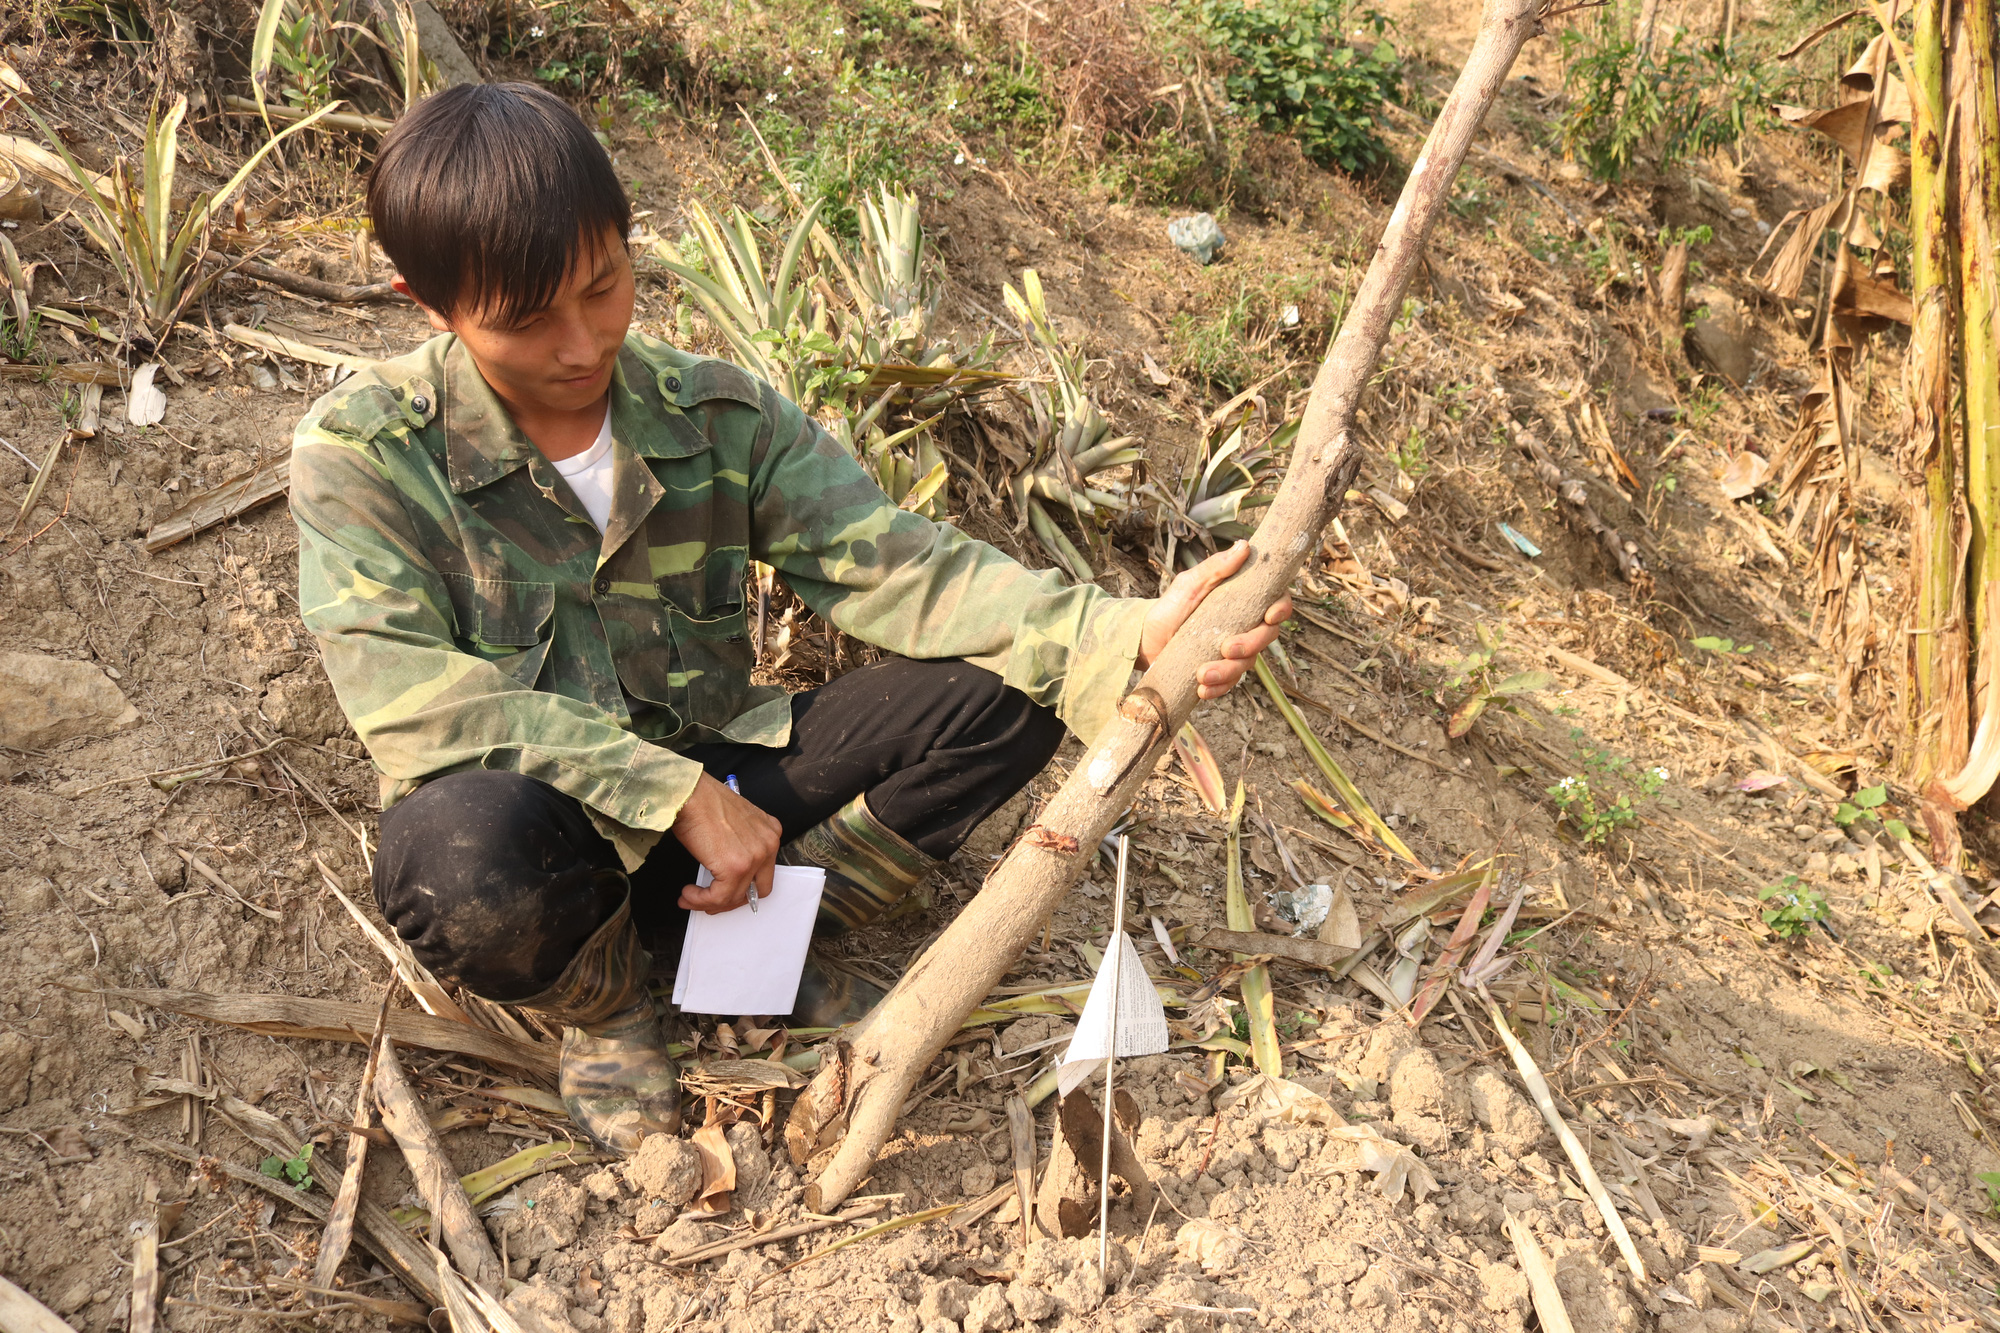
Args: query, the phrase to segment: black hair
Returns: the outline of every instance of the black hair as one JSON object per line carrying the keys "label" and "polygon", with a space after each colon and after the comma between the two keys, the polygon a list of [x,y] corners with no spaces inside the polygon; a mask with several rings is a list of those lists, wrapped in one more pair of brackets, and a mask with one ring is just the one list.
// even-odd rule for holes
{"label": "black hair", "polygon": [[411,106],[383,139],[367,181],[367,204],[376,238],[419,302],[447,317],[468,307],[509,325],[547,304],[580,263],[589,263],[600,243],[622,244],[631,228],[631,204],[608,156],[576,111],[547,90],[524,83],[458,84]]}

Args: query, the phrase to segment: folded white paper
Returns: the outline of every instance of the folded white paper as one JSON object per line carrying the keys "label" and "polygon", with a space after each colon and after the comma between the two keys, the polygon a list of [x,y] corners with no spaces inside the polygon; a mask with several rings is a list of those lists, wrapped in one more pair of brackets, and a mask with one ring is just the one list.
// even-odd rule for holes
{"label": "folded white paper", "polygon": [[[721,914],[691,913],[672,999],[683,1012],[728,1015],[785,1015],[793,1010],[824,884],[824,869],[779,865],[769,894],[760,894],[754,913],[748,904]],[[712,879],[704,866],[696,883],[705,887]]]}
{"label": "folded white paper", "polygon": [[[1058,1073],[1058,1090],[1064,1096],[1087,1079],[1111,1054],[1124,1058],[1158,1053],[1168,1050],[1169,1036],[1164,1010],[1157,991],[1128,935],[1117,933],[1117,950],[1107,948],[1089,993],[1074,1036],[1063,1057]],[[1116,1039],[1113,1047],[1113,985],[1111,975],[1115,959],[1117,972]]]}

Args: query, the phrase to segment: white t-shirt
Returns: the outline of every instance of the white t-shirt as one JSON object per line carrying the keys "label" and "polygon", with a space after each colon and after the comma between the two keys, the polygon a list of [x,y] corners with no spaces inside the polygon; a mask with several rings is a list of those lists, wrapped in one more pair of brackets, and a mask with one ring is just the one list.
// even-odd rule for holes
{"label": "white t-shirt", "polygon": [[612,437],[609,408],[594,443],[584,452],[553,463],[583,505],[589,517],[601,533],[607,525],[612,499]]}

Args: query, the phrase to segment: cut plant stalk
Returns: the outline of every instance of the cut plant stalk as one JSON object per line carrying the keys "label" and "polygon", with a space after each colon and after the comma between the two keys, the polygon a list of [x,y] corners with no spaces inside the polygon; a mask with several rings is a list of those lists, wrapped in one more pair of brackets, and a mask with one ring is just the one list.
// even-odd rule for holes
{"label": "cut plant stalk", "polygon": [[355,1100],[354,1126],[349,1135],[346,1164],[323,1232],[312,1283],[320,1288],[332,1288],[350,1246],[370,1140],[364,1131],[373,1129],[373,1088],[395,986],[392,982],[386,989]]}
{"label": "cut plant stalk", "polygon": [[1211,749],[1191,721],[1183,724],[1173,743],[1173,751],[1188,774],[1204,806],[1212,814],[1223,814],[1228,804],[1226,783]]}
{"label": "cut plant stalk", "polygon": [[[1245,971],[1238,982],[1247,1023],[1252,1057],[1259,1071],[1274,1078],[1282,1077],[1282,1057],[1275,1023],[1274,1002],[1268,968],[1260,964]],[[1226,848],[1226,917],[1230,930],[1250,932],[1257,928],[1245,888],[1242,868],[1241,831],[1246,789],[1239,778],[1231,801]],[[1236,954],[1231,956],[1239,963],[1251,955]]]}
{"label": "cut plant stalk", "polygon": [[786,1132],[788,1143],[816,1143],[838,1122],[845,1134],[804,1200],[822,1214],[846,1199],[872,1171],[912,1090],[960,1022],[1036,938],[1062,898],[1095,858],[1099,842],[1130,804],[1196,705],[1198,672],[1225,639],[1254,627],[1285,593],[1357,476],[1364,455],[1357,410],[1422,257],[1426,240],[1451,198],[1454,178],[1524,43],[1541,29],[1537,0],[1487,0],[1473,48],[1403,186],[1401,196],[1312,388],[1288,473],[1255,536],[1244,569],[1203,601],[1097,736],[1055,795],[974,897],[855,1031],[842,1060],[824,1062],[816,1082],[799,1096]]}
{"label": "cut plant stalk", "polygon": [[402,1151],[412,1177],[452,1255],[473,1283],[490,1292],[504,1292],[505,1274],[485,1230],[473,1211],[470,1201],[402,1069],[391,1039],[379,1041],[374,1085],[375,1099],[385,1125]]}
{"label": "cut plant stalk", "polygon": [[1640,1284],[1647,1283],[1646,1270],[1628,1231],[1584,1147],[1555,1106],[1547,1081],[1527,1050],[1509,1028],[1504,1012],[1483,986],[1477,989],[1496,1031],[1550,1128],[1555,1132],[1578,1175],[1578,1179],[1603,1218],[1629,1270]]}

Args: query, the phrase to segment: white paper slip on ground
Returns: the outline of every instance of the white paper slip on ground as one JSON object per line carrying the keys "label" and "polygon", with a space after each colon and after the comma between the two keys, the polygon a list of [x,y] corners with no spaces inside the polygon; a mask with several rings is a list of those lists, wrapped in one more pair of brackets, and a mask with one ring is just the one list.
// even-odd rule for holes
{"label": "white paper slip on ground", "polygon": [[[794,1007],[826,874],[820,867],[777,866],[769,894],[760,894],[755,912],[747,905],[716,915],[691,912],[672,999],[683,1012],[729,1015],[785,1015]],[[712,879],[704,866],[696,883],[705,887]]]}

